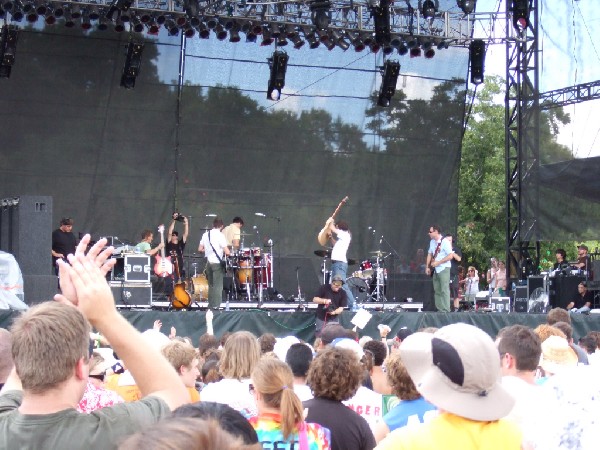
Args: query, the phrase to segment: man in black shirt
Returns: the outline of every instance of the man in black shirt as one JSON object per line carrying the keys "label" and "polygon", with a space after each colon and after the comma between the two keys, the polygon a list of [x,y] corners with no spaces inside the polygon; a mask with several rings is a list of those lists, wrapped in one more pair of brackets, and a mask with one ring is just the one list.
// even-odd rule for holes
{"label": "man in black shirt", "polygon": [[319,335],[325,323],[335,322],[339,322],[339,315],[348,304],[346,292],[342,288],[344,281],[340,275],[334,275],[330,284],[324,284],[320,286],[313,300],[313,302],[318,304],[316,315],[316,334]]}
{"label": "man in black shirt", "polygon": [[459,310],[459,268],[462,257],[462,252],[460,248],[454,243],[452,234],[447,234],[445,238],[449,241],[452,247],[453,253],[453,259],[451,260],[450,283],[450,289],[451,299],[453,299],[452,310],[457,311]]}
{"label": "man in black shirt", "polygon": [[[189,231],[189,226],[187,217],[174,213],[171,223],[168,230],[169,241],[167,243],[165,247],[166,255],[170,256],[173,263],[176,257],[179,269],[180,277],[184,278],[185,274],[183,259],[183,255]],[[174,231],[175,221],[182,221],[184,225],[184,230],[180,239],[179,232]],[[176,277],[175,272],[174,275]]]}
{"label": "man in black shirt", "polygon": [[583,281],[578,284],[578,293],[575,297],[567,306],[567,310],[573,313],[580,313],[589,314],[594,300],[593,292],[587,290],[587,284]]}
{"label": "man in black shirt", "polygon": [[55,270],[55,274],[58,275],[58,267],[56,263],[58,259],[66,260],[67,254],[74,254],[77,244],[75,236],[72,232],[73,223],[73,219],[69,218],[63,218],[60,223],[60,227],[52,232],[52,263]]}

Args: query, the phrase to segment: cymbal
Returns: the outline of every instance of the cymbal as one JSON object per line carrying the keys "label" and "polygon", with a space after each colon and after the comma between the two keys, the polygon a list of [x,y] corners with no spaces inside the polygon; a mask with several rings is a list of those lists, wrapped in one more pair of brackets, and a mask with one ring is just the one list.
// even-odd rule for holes
{"label": "cymbal", "polygon": [[385,252],[381,251],[372,251],[368,253],[373,254],[381,257],[382,256],[386,254]]}
{"label": "cymbal", "polygon": [[240,236],[250,236],[254,235],[254,233],[240,233]]}
{"label": "cymbal", "polygon": [[316,255],[325,258],[330,258],[331,256],[331,250],[315,250],[314,253]]}

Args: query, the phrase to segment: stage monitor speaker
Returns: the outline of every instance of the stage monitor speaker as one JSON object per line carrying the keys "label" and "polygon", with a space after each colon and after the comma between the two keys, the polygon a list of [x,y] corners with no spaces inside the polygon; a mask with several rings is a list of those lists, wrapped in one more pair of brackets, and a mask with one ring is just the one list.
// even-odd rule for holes
{"label": "stage monitor speaker", "polygon": [[134,283],[112,282],[109,284],[115,300],[115,305],[118,307],[123,307],[150,308],[152,301],[152,285],[149,283]]}
{"label": "stage monitor speaker", "polygon": [[528,286],[517,286],[515,289],[514,311],[521,313],[527,313],[528,309]]}
{"label": "stage monitor speaker", "polygon": [[52,275],[51,245],[52,221],[52,197],[46,196],[21,196],[11,198],[11,204],[6,207],[0,208],[0,249],[13,255],[18,262],[23,275]]}

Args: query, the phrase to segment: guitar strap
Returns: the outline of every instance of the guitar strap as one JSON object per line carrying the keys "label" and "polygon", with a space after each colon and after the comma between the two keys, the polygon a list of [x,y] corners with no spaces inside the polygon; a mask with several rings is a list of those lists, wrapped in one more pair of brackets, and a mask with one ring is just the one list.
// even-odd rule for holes
{"label": "guitar strap", "polygon": [[[212,230],[210,230],[206,233],[208,233],[208,237],[209,243],[214,252],[218,259],[220,264],[223,266],[224,266],[223,261],[223,260],[219,255],[212,244],[210,238],[210,231]],[[224,268],[225,270],[225,267],[223,267]]]}
{"label": "guitar strap", "polygon": [[[435,259],[439,253],[439,251],[440,251],[443,238],[443,236],[438,243],[433,255],[432,260],[433,261],[435,261]],[[431,268],[432,272],[432,276],[433,275],[433,271],[435,271],[435,268]]]}

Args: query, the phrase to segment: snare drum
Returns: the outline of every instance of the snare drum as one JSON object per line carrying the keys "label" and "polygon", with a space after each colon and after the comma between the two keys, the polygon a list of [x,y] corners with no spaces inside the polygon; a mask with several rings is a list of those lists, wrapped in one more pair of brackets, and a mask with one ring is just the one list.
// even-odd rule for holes
{"label": "snare drum", "polygon": [[241,248],[239,251],[239,259],[242,260],[249,260],[251,256],[251,249],[249,248]]}
{"label": "snare drum", "polygon": [[374,272],[373,267],[373,266],[370,260],[365,260],[361,262],[360,267],[360,268],[362,272],[362,278],[365,279],[371,278]]}
{"label": "snare drum", "polygon": [[203,274],[196,276],[192,278],[193,290],[193,296],[195,300],[200,300],[200,301],[208,299],[208,282],[206,276]]}

